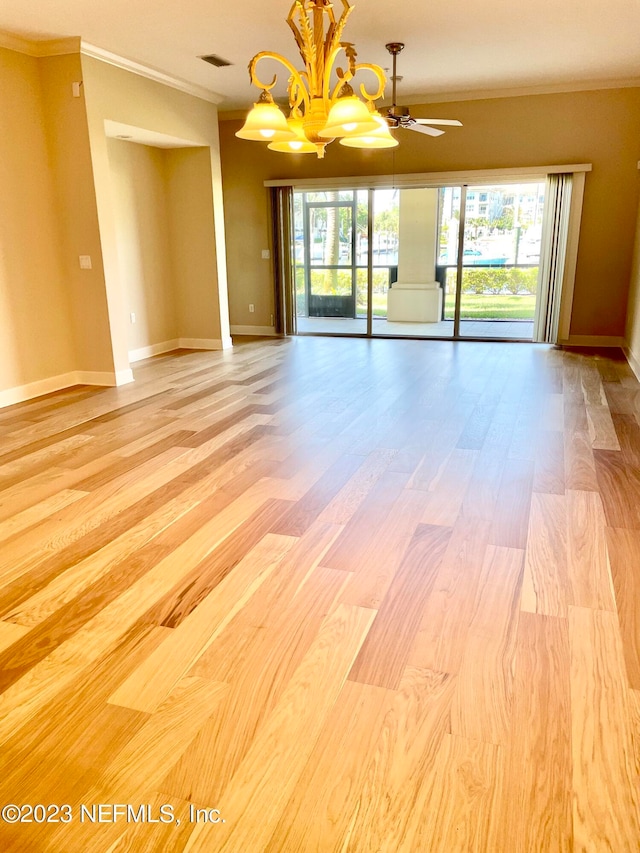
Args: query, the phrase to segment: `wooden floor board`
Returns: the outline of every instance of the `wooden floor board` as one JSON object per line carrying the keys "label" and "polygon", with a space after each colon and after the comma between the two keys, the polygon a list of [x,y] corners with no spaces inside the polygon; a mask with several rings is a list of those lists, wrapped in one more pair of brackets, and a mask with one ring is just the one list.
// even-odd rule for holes
{"label": "wooden floor board", "polygon": [[225,352],[179,350],[134,364],[135,382],[116,388],[77,386],[0,411],[0,803],[123,803],[171,806],[180,823],[124,822],[13,825],[0,821],[2,853],[263,853],[369,853],[569,853],[574,850],[625,853],[639,849],[640,700],[640,386],[620,352],[478,342],[305,337],[241,341]]}

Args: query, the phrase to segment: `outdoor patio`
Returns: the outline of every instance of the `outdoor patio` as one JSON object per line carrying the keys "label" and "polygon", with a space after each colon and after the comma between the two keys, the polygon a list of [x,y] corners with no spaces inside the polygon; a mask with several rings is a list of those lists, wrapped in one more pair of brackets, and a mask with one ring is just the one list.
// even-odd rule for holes
{"label": "outdoor patio", "polygon": [[[516,340],[531,340],[533,336],[533,322],[524,320],[460,320],[460,337],[479,338],[494,338]],[[453,336],[453,320],[448,320],[432,323],[388,322],[385,318],[373,317],[373,335],[388,336],[400,336],[434,338],[445,338]],[[342,334],[349,335],[366,334],[366,318],[333,318],[297,317],[297,331],[301,334]]]}

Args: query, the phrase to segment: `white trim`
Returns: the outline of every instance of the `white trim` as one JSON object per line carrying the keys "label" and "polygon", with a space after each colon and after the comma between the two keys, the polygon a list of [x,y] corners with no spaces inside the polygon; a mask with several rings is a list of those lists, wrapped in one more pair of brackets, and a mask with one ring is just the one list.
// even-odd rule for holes
{"label": "white trim", "polygon": [[623,337],[619,336],[578,335],[570,335],[568,339],[559,339],[558,344],[562,346],[591,347],[617,347],[624,348],[626,343]]}
{"label": "white trim", "polygon": [[535,166],[526,166],[514,168],[415,173],[408,174],[315,178],[302,179],[287,178],[264,181],[264,187],[291,186],[300,189],[321,187],[326,189],[368,187],[434,187],[453,184],[471,184],[503,182],[512,182],[516,183],[529,180],[544,180],[548,174],[590,172],[593,164],[583,163],[578,164]]}
{"label": "white trim", "polygon": [[223,340],[219,339],[182,338],[181,338],[179,338],[179,348],[201,350],[220,350],[229,348],[230,344],[227,339]]}
{"label": "white trim", "polygon": [[271,326],[245,325],[230,325],[231,335],[241,335],[260,336],[279,337],[278,333],[275,331],[275,327]]}
{"label": "white trim", "polygon": [[[115,375],[115,382],[116,386],[119,386],[133,382],[134,382],[134,378],[132,370],[129,368],[117,371]],[[94,384],[100,384],[99,382]]]}
{"label": "white trim", "polygon": [[80,50],[82,54],[170,87],[217,105],[222,102],[224,97],[203,87],[172,76],[160,70],[121,56],[81,40]]}
{"label": "white trim", "polygon": [[134,381],[131,370],[124,370],[116,373],[112,372],[73,371],[0,391],[0,408],[16,404],[77,385],[107,386],[112,387]]}
{"label": "white trim", "polygon": [[146,346],[135,349],[128,352],[129,362],[132,363],[148,358],[178,349],[180,345],[179,339],[175,339]]}
{"label": "white trim", "polygon": [[51,377],[0,391],[0,409],[8,406],[51,393],[80,383],[76,372],[71,372]]}
{"label": "white trim", "polygon": [[[554,94],[566,94],[575,92],[604,90],[640,87],[640,77],[635,77],[606,80],[589,80],[550,84],[546,84],[509,88],[483,89],[468,91],[463,90],[438,93],[429,93],[428,104],[481,100],[499,99]],[[399,97],[398,105],[405,105],[416,106],[418,95]]]}
{"label": "white trim", "polygon": [[80,52],[80,37],[72,37],[41,41],[34,41],[26,39],[4,31],[0,31],[0,47],[19,52],[34,57],[42,57],[71,54]]}
{"label": "white trim", "polygon": [[640,362],[636,358],[626,340],[622,348],[630,367],[637,379],[640,381]]}

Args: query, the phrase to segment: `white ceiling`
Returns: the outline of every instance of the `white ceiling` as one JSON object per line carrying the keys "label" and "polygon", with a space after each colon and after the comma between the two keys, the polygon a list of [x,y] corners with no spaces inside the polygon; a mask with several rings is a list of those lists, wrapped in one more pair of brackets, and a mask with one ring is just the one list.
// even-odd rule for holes
{"label": "white ceiling", "polygon": [[[342,37],[356,44],[359,61],[390,67],[390,58],[383,45],[390,40],[407,43],[399,58],[398,73],[404,76],[399,88],[400,100],[441,100],[446,94],[540,87],[584,88],[586,83],[640,80],[640,2],[636,0],[540,0],[520,4],[509,0],[450,0],[446,2],[359,0]],[[35,41],[80,35],[83,41],[222,95],[221,110],[245,108],[257,94],[249,83],[246,67],[251,57],[262,49],[279,51],[300,67],[300,59],[285,20],[291,0],[235,0],[226,4],[209,0],[60,0],[2,0],[0,7],[0,30]],[[197,57],[212,52],[232,61],[232,68],[214,68]],[[276,95],[284,92],[287,74],[283,71]],[[337,13],[342,5],[333,0]]]}

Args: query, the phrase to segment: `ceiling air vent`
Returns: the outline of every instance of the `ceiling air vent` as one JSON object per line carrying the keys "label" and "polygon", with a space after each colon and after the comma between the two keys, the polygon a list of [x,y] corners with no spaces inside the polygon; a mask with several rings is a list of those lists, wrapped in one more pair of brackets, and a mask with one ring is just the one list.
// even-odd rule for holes
{"label": "ceiling air vent", "polygon": [[206,62],[211,64],[216,67],[226,67],[232,65],[231,62],[215,54],[211,54],[198,57]]}

